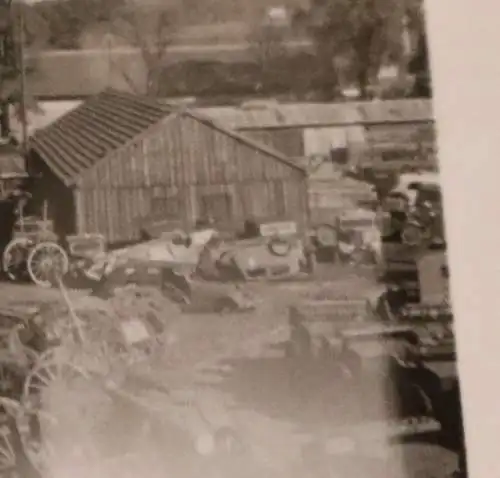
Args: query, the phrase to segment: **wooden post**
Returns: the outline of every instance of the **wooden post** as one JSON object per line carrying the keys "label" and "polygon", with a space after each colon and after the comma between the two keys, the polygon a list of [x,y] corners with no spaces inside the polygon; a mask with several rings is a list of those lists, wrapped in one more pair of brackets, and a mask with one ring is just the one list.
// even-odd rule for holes
{"label": "wooden post", "polygon": [[47,200],[44,200],[43,202],[43,206],[42,219],[44,223],[46,223],[48,219],[48,204]]}
{"label": "wooden post", "polygon": [[27,158],[28,132],[28,123],[26,101],[27,103],[26,94],[26,73],[24,47],[24,30],[25,26],[24,15],[24,6],[22,3],[19,7],[19,15],[18,26],[19,30],[18,37],[18,55],[19,59],[20,81],[21,96],[20,103],[21,116],[22,134],[22,150],[24,155],[25,167],[27,170]]}

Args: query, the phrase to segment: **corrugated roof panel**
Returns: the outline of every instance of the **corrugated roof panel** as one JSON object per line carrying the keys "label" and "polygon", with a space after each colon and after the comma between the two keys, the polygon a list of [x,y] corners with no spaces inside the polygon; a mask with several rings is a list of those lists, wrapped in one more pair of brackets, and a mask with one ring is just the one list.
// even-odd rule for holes
{"label": "corrugated roof panel", "polygon": [[319,125],[339,125],[356,123],[361,120],[356,108],[348,103],[341,103],[337,104],[333,103],[301,103],[296,104],[287,104],[280,106],[280,112],[286,119],[286,124],[290,126],[299,125],[310,126]]}
{"label": "corrugated roof panel", "polygon": [[432,103],[428,100],[390,100],[388,101],[356,102],[334,103],[307,103],[271,104],[266,107],[253,108],[235,107],[210,107],[198,108],[207,116],[229,128],[236,129],[263,129],[267,128],[339,125],[349,125],[384,122],[421,121],[433,121]]}

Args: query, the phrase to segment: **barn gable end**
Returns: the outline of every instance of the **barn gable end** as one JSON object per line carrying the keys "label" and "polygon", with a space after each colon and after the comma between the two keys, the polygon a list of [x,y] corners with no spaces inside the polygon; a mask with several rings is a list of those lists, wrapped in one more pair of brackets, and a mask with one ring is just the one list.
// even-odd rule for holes
{"label": "barn gable end", "polygon": [[[221,128],[189,112],[185,112],[169,116],[132,142],[126,147],[98,162],[78,178],[79,187],[97,187],[106,185],[115,187],[152,186],[159,184],[172,186],[205,185],[213,185],[239,181],[257,181],[279,179],[284,177],[301,178],[305,176],[305,170],[289,159],[267,147],[242,135]],[[142,168],[136,168],[140,161]]]}
{"label": "barn gable end", "polygon": [[[97,232],[103,234],[112,242],[124,242],[137,239],[143,224],[151,220],[163,220],[167,227],[190,227],[202,216],[210,215],[227,228],[238,228],[246,218],[269,220],[292,219],[304,225],[307,213],[307,195],[306,172],[283,155],[251,139],[221,127],[203,115],[187,110],[176,110],[148,99],[112,92],[99,95],[105,107],[96,99],[90,100],[45,130],[37,133],[34,148],[39,158],[66,187],[73,189],[76,232]],[[114,126],[96,131],[97,111],[109,122],[116,113],[118,120]],[[86,133],[80,136],[74,127]],[[126,119],[131,119],[131,125],[126,124]],[[91,138],[92,127],[96,134]],[[112,138],[106,138],[107,131]]]}
{"label": "barn gable end", "polygon": [[305,171],[278,154],[259,144],[238,134],[226,131],[188,112],[184,112],[166,118],[135,142],[96,164],[79,179],[78,186],[81,208],[80,215],[87,217],[80,226],[89,232],[106,229],[109,237],[134,236],[144,222],[154,215],[160,216],[179,227],[191,227],[198,218],[208,213],[218,215],[225,228],[238,228],[247,216],[274,220],[288,218],[304,222]]}

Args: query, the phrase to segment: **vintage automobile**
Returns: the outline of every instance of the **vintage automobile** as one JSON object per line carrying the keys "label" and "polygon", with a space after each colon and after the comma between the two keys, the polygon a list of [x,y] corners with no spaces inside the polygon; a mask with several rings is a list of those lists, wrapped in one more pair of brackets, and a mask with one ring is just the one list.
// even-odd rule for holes
{"label": "vintage automobile", "polygon": [[300,236],[295,223],[291,222],[278,222],[259,225],[259,234],[253,237],[243,238],[233,241],[229,241],[225,244],[221,259],[226,263],[233,261],[243,271],[246,280],[268,280],[294,277],[304,270],[305,259],[304,250],[304,244]]}
{"label": "vintage automobile", "polygon": [[399,179],[402,174],[412,174],[419,171],[432,173],[436,173],[436,167],[433,161],[425,159],[415,159],[412,155],[408,155],[404,158],[387,160],[376,160],[370,159],[370,161],[364,164],[363,163],[346,171],[346,175],[366,182],[373,185],[376,189],[379,200],[384,200],[388,193],[398,185]]}
{"label": "vintage automobile", "polygon": [[[443,217],[442,195],[437,174],[422,173],[420,174],[408,174],[398,187],[394,189],[384,202],[381,209],[382,225],[382,243],[379,267],[379,277],[389,287],[401,289],[405,289],[413,301],[419,302],[419,291],[422,284],[445,283],[446,241]],[[428,277],[431,270],[433,277]],[[438,269],[434,266],[440,262]],[[424,281],[422,273],[427,277]]]}
{"label": "vintage automobile", "polygon": [[[160,238],[148,240],[124,249],[95,254],[95,248],[91,248],[91,255],[85,254],[86,246],[91,243],[90,238],[79,242],[75,237],[71,242],[74,254],[80,258],[65,276],[65,286],[72,288],[72,284],[80,283],[79,288],[93,289],[98,294],[110,294],[115,289],[130,283],[159,287],[186,311],[209,312],[248,311],[255,307],[255,302],[246,290],[244,283],[255,280],[270,280],[294,277],[304,269],[304,253],[302,243],[294,223],[283,222],[263,224],[245,237],[225,240],[220,233],[210,228],[200,229],[190,233],[180,230],[164,233]],[[208,274],[201,265],[207,255],[213,271]]]}
{"label": "vintage automobile", "polygon": [[317,255],[329,258],[334,261],[353,264],[372,264],[377,261],[380,254],[381,243],[380,222],[376,211],[359,208],[345,211],[341,214],[330,224],[323,224],[316,227],[313,233],[312,239]]}
{"label": "vintage automobile", "polygon": [[440,186],[440,180],[438,172],[413,172],[411,173],[404,173],[400,175],[394,188],[390,191],[389,195],[399,195],[407,199],[410,203],[416,201],[419,189],[428,187],[439,188]]}
{"label": "vintage automobile", "polygon": [[[445,241],[444,235],[442,199],[440,181],[438,173],[422,172],[401,174],[398,184],[391,190],[383,202],[382,209],[385,214],[384,229],[384,238],[398,232],[394,229],[401,227],[401,242],[412,245],[418,245],[424,242],[434,245],[443,245]],[[401,219],[395,221],[396,217]]]}
{"label": "vintage automobile", "polygon": [[108,254],[85,270],[94,272],[86,275],[86,288],[92,289],[94,294],[104,298],[113,294],[115,290],[132,284],[157,288],[179,305],[184,312],[211,313],[243,312],[255,309],[254,299],[245,291],[241,283],[245,279],[235,280],[235,268],[230,261],[222,268],[220,276],[208,279],[196,273],[200,256],[205,246],[202,241],[212,238],[212,235],[196,236],[187,243],[181,244],[187,238],[179,232],[173,242],[165,241],[152,241],[131,248]]}

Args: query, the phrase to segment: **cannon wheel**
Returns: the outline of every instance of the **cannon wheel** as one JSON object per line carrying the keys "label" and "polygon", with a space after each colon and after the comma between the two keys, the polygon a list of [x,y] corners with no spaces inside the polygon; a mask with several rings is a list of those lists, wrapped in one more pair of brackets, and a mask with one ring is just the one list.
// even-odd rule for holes
{"label": "cannon wheel", "polygon": [[16,281],[22,278],[22,276],[26,274],[26,268],[27,258],[31,249],[33,246],[33,241],[28,238],[17,238],[10,241],[4,250],[2,256],[2,268],[5,275],[12,281]]}
{"label": "cannon wheel", "polygon": [[68,272],[69,268],[69,260],[66,251],[58,244],[54,242],[41,242],[31,249],[27,259],[27,270],[31,279],[36,285],[47,288],[53,286],[55,279],[62,276]]}
{"label": "cannon wheel", "polygon": [[27,375],[24,384],[18,412],[16,416],[16,423],[23,451],[35,469],[43,475],[47,470],[48,462],[50,458],[55,456],[49,440],[42,438],[42,434],[45,429],[46,425],[57,425],[57,419],[48,412],[43,410],[44,392],[53,384],[63,379],[68,380],[79,377],[83,375],[77,368],[69,364],[67,360],[63,360],[57,356],[58,348],[47,351],[40,355],[37,361]]}

